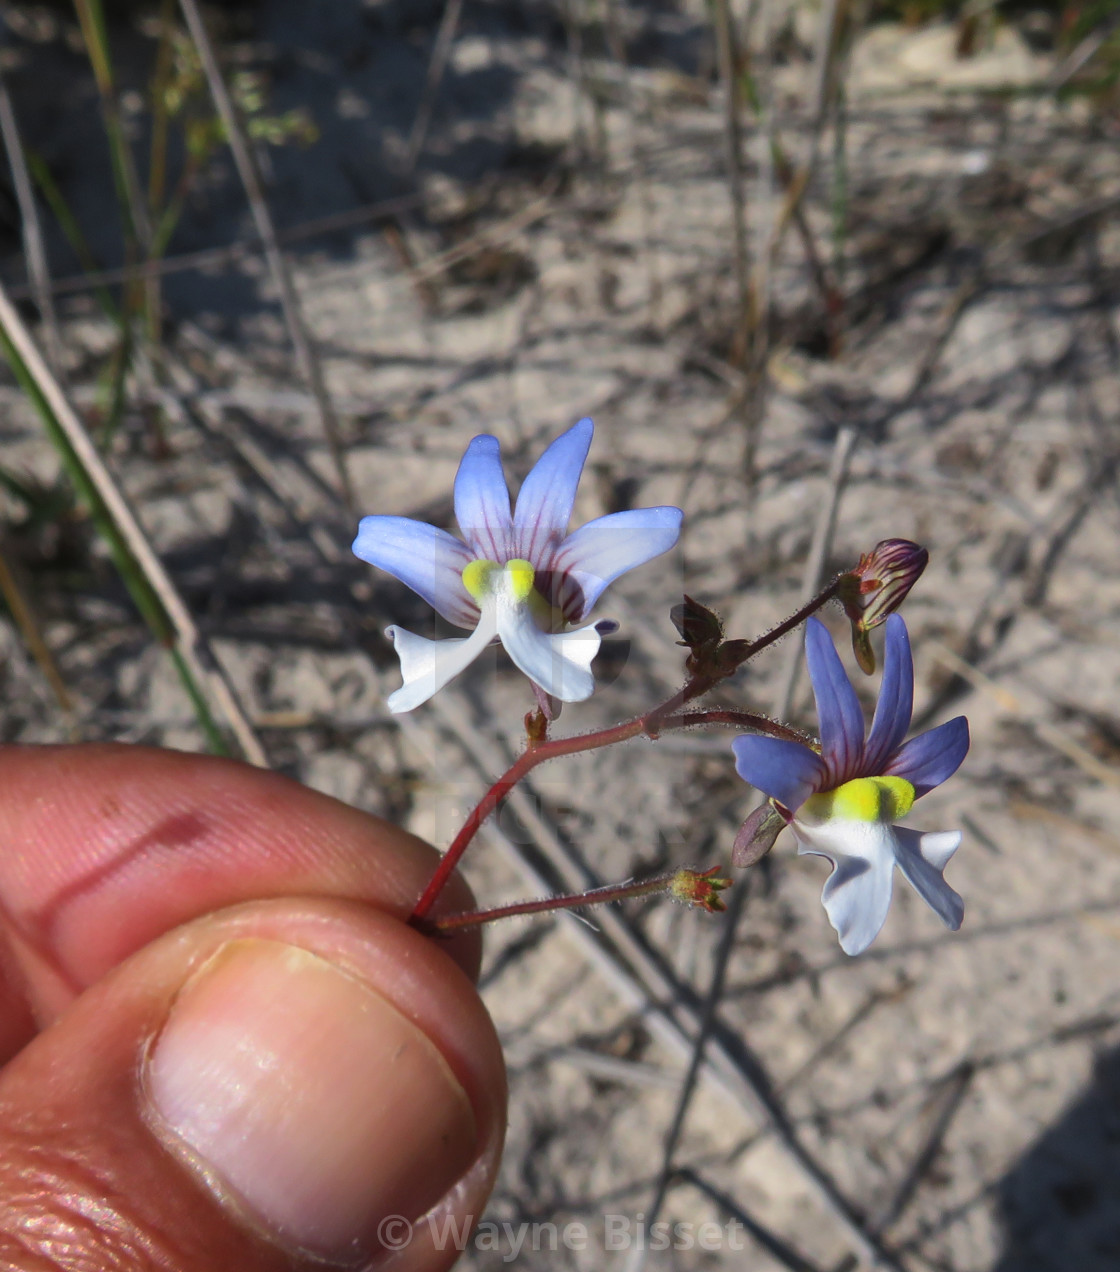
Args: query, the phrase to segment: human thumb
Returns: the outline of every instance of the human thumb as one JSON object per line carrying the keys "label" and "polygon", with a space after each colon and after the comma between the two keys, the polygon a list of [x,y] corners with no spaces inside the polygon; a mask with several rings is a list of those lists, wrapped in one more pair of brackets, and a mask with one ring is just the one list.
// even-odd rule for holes
{"label": "human thumb", "polygon": [[31,1270],[94,1268],[191,1272],[272,1272],[328,1264],[433,1272],[453,1263],[492,1186],[503,1139],[505,1088],[500,1050],[488,1017],[469,979],[441,948],[391,916],[349,901],[280,899],[219,911],[169,933],[132,956],[84,993],[0,1072],[0,1266]]}

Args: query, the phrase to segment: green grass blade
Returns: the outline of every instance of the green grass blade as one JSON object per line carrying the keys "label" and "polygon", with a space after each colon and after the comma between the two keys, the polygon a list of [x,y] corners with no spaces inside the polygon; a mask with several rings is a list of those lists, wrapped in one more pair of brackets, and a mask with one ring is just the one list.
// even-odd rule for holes
{"label": "green grass blade", "polygon": [[169,651],[211,750],[218,754],[229,755],[230,751],[222,732],[215,721],[197,674],[184,657],[176,637],[176,632],[163,604],[129,547],[80,458],[74,450],[52,406],[12,340],[4,324],[0,321],[0,350],[7,359],[19,384],[37,411],[69,477],[89,510],[99,533],[107,545],[116,567],[138,610],[157,641]]}
{"label": "green grass blade", "polygon": [[[102,269],[71,210],[45,162],[39,154],[27,147],[25,153],[29,170],[86,274],[99,274]],[[103,285],[94,288],[94,294],[107,317],[119,327],[123,322],[120,309],[110,293]]]}
{"label": "green grass blade", "polygon": [[137,608],[156,640],[169,651],[211,750],[218,754],[229,755],[230,751],[208,705],[206,697],[176,644],[175,633],[162,604],[139,567],[81,462],[71,446],[53,411],[5,330],[0,324],[0,348],[7,359],[17,380],[38,413],[69,477],[89,510],[98,532],[106,543],[117,569]]}

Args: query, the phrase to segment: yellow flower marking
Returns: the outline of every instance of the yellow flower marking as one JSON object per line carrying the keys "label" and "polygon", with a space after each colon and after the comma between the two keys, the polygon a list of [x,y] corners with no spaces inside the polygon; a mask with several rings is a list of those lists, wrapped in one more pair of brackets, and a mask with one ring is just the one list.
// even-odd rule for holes
{"label": "yellow flower marking", "polygon": [[816,821],[824,822],[833,819],[872,822],[894,822],[905,816],[912,808],[915,798],[915,789],[910,782],[895,776],[856,778],[833,790],[812,795],[798,812]]}
{"label": "yellow flower marking", "polygon": [[523,602],[532,594],[535,575],[534,567],[527,560],[515,559],[507,562],[503,565],[489,560],[479,559],[469,563],[462,572],[463,583],[470,595],[479,603],[493,590],[495,572],[504,572],[508,581],[509,590],[514,600]]}
{"label": "yellow flower marking", "polygon": [[510,581],[511,590],[515,598],[519,601],[525,601],[532,593],[535,575],[534,567],[527,561],[522,559],[515,559],[506,563],[506,571]]}

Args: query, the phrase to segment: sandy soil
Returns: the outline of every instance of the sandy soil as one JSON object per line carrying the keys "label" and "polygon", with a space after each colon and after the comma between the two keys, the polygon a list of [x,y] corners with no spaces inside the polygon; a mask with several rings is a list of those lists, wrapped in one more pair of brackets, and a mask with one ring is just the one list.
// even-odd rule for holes
{"label": "sandy soil", "polygon": [[[687,529],[677,556],[628,577],[599,608],[623,623],[600,662],[602,690],[559,722],[571,731],[622,718],[675,687],[681,670],[667,611],[683,588],[723,612],[733,635],[755,635],[793,608],[837,433],[858,430],[827,567],[839,569],[884,536],[913,537],[931,548],[931,567],[907,606],[918,671],[917,728],[966,712],[975,742],[960,776],[922,802],[915,825],[966,831],[948,877],[968,902],[963,931],[950,935],[904,888],[874,949],[854,961],[841,954],[818,901],[826,864],[796,857],[785,840],[753,875],[719,1014],[719,1038],[789,1117],[784,1135],[748,1101],[705,1079],[691,1108],[663,1218],[694,1223],[752,1217],[815,1268],[833,1267],[856,1247],[782,1143],[794,1135],[912,1270],[1113,1269],[1120,1258],[1120,503],[1117,498],[1120,230],[1113,216],[1079,214],[1120,194],[1120,150],[1085,104],[1002,90],[1038,82],[1050,65],[1010,28],[962,65],[944,31],[875,28],[856,50],[850,82],[844,350],[834,359],[797,235],[787,235],[770,278],[775,322],[753,465],[748,464],[739,372],[727,363],[734,322],[731,215],[709,41],[699,8],[627,9],[629,71],[587,37],[581,95],[553,7],[468,3],[416,182],[423,201],[398,219],[300,243],[290,256],[343,428],[360,509],[448,522],[454,465],[473,433],[496,432],[518,476],[555,433],[587,413],[599,428],[576,520],[643,503],[680,503]],[[309,394],[296,380],[271,285],[259,260],[167,281],[168,345],[181,385],[162,456],[152,454],[152,389],[140,376],[112,464],[235,682],[277,767],[444,844],[484,778],[516,749],[526,685],[497,657],[402,723],[383,708],[399,677],[382,629],[390,621],[430,632],[424,605],[347,554],[351,533]],[[607,1215],[647,1214],[685,1062],[651,1012],[637,1011],[586,928],[544,920],[492,932],[484,992],[507,1043],[513,1089],[509,1149],[490,1219],[587,1224],[587,1249],[517,1253],[523,1268],[622,1268],[628,1254],[604,1248]],[[324,134],[313,148],[270,153],[270,195],[282,227],[393,195],[441,5],[307,6],[280,0],[260,8],[240,36],[239,57],[270,72],[276,107],[307,106]],[[672,862],[724,862],[751,793],[734,777],[726,738],[688,735],[556,763],[477,846],[466,873],[487,901],[524,896],[551,846],[603,882]],[[78,734],[202,747],[174,673],[146,636],[87,525],[11,531],[77,712]],[[114,235],[92,118],[47,102],[32,69],[50,57],[92,95],[64,44],[20,39],[11,84],[26,132],[64,173],[98,251],[111,264]],[[624,917],[686,994],[706,987],[722,921],[664,905],[632,906]],[[70,729],[12,627],[0,625],[3,739],[62,740]],[[796,16],[766,90],[780,138],[795,157],[807,152],[812,18]],[[223,162],[197,196],[175,252],[248,236],[242,195]],[[78,295],[63,304],[71,383],[85,405],[110,333],[91,300]],[[1,387],[4,466],[50,478],[56,461],[10,380]],[[765,135],[751,128],[744,144],[751,244],[760,250],[777,209]],[[747,1238],[747,1249],[650,1251],[648,1268],[799,1266]],[[724,701],[768,707],[795,645],[787,641],[720,692]],[[807,220],[829,260],[832,142],[827,136]],[[495,1268],[513,1259],[510,1245],[471,1251],[466,1266]],[[55,275],[75,270],[61,241],[52,242]],[[793,719],[814,725],[803,680]],[[441,253],[467,242],[462,260],[441,269]],[[4,278],[23,280],[15,243]]]}

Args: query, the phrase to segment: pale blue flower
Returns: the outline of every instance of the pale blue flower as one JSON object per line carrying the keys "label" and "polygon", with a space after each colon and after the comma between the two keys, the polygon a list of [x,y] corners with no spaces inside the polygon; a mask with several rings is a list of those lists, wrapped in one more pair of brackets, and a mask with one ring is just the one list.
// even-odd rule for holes
{"label": "pale blue flower", "polygon": [[961,832],[920,832],[893,824],[909,812],[914,802],[955,773],[970,747],[967,720],[961,716],[903,743],[911,719],[913,702],[913,664],[905,622],[896,613],[887,618],[883,677],[873,723],[865,741],[862,708],[824,625],[811,618],[806,627],[806,654],[820,722],[821,753],[801,744],[764,736],[741,736],[732,743],[739,775],[771,798],[796,836],[799,852],[824,856],[834,864],[822,894],[823,905],[846,953],[855,955],[866,949],[880,932],[891,903],[894,865],[949,928],[957,931],[963,918],[963,900],[944,880],[942,872],[961,841]]}
{"label": "pale blue flower", "polygon": [[595,688],[590,665],[611,622],[580,626],[606,587],[621,575],[673,548],[679,536],[682,513],[675,507],[655,507],[601,516],[568,535],[568,524],[594,428],[591,419],[582,419],[548,447],[523,482],[513,510],[501,465],[498,439],[485,434],[471,440],[458,469],[454,489],[454,509],[462,540],[434,526],[398,516],[363,517],[352,549],[356,555],[404,582],[454,625],[474,630],[467,639],[428,640],[394,625],[387,629],[400,659],[404,685],[387,699],[391,711],[403,713],[423,703],[498,639],[519,669],[551,696],[569,702],[587,699]]}

